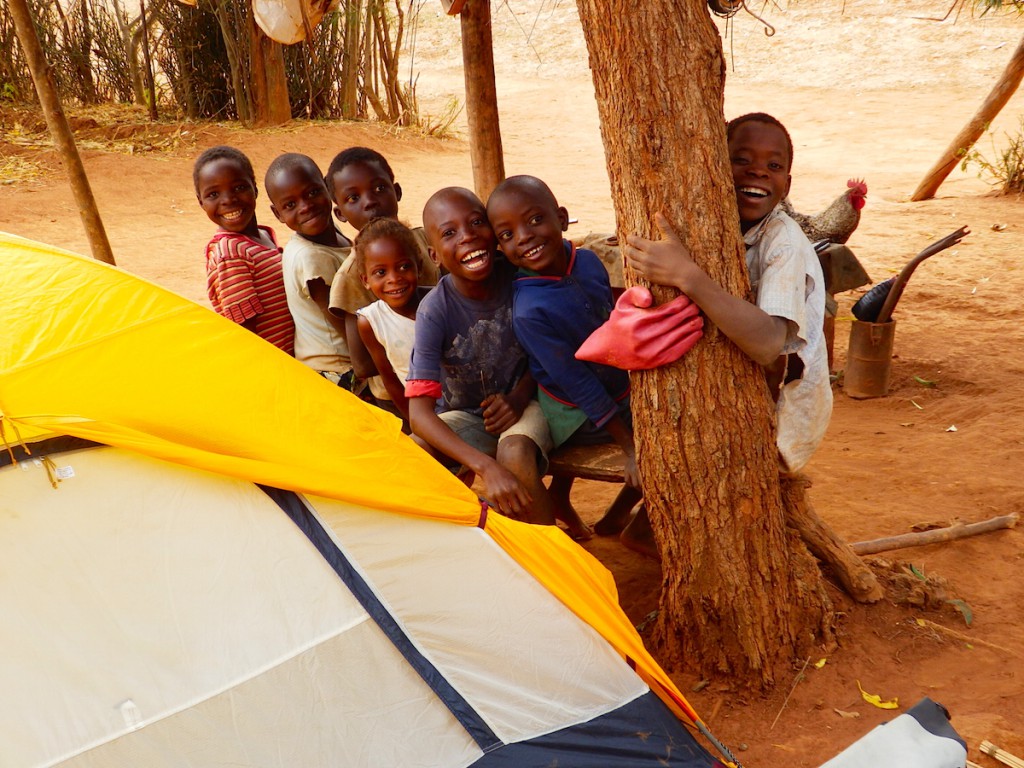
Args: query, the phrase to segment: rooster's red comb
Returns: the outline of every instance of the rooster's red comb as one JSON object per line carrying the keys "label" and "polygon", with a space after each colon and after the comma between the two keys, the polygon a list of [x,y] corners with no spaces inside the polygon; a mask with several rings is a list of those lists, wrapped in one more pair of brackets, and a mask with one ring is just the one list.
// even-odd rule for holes
{"label": "rooster's red comb", "polygon": [[867,194],[868,190],[866,183],[863,179],[848,179],[847,186],[857,194],[864,197]]}

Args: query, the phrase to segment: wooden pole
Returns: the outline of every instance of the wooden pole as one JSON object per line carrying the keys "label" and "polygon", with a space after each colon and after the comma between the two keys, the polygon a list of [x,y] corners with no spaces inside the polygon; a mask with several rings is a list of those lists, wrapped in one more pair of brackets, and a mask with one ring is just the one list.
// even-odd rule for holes
{"label": "wooden pole", "polygon": [[983,521],[969,524],[959,524],[944,528],[906,534],[854,543],[850,545],[853,551],[859,555],[865,555],[905,548],[952,541],[1003,529],[1014,528],[1019,518],[1017,512]]}
{"label": "wooden pole", "polygon": [[158,120],[158,113],[156,101],[155,82],[151,60],[149,47],[148,24],[146,13],[145,0],[140,0],[140,21],[142,33],[142,42],[144,61],[145,65],[146,87],[149,93],[148,105],[150,120],[154,122]]}
{"label": "wooden pole", "polygon": [[968,123],[954,139],[946,151],[926,175],[910,198],[913,203],[933,198],[939,187],[974,144],[1017,90],[1024,76],[1024,38],[1022,38],[1000,77],[982,105]]}
{"label": "wooden pole", "polygon": [[19,41],[24,52],[49,131],[68,173],[72,189],[90,244],[93,258],[110,264],[116,264],[80,157],[53,81],[51,70],[38,39],[30,10],[25,0],[9,0],[9,6]]}
{"label": "wooden pole", "polygon": [[485,202],[492,191],[505,177],[495,82],[490,6],[490,0],[467,0],[460,14],[468,125],[470,137],[470,152],[476,193]]}

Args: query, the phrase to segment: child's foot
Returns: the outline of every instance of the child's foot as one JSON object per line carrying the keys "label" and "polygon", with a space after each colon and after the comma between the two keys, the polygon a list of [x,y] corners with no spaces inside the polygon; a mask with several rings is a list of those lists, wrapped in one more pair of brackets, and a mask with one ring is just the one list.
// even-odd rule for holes
{"label": "child's foot", "polygon": [[633,508],[642,497],[639,490],[624,486],[605,512],[604,516],[594,525],[594,532],[601,536],[608,536],[620,534],[629,524]]}
{"label": "child's foot", "polygon": [[650,523],[645,505],[641,504],[632,520],[620,534],[620,541],[627,548],[640,554],[660,562],[661,559]]}
{"label": "child's foot", "polygon": [[570,507],[571,514],[560,513],[556,515],[557,519],[566,525],[566,532],[575,542],[582,542],[590,540],[593,536],[593,531],[578,515],[575,509]]}

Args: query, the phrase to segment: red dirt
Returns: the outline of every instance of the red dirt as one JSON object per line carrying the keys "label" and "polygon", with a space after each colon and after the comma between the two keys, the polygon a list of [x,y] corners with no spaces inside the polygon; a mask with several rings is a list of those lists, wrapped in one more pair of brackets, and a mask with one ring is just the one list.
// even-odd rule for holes
{"label": "red dirt", "polygon": [[[1024,509],[1024,343],[1019,311],[1024,275],[1017,267],[1024,245],[1020,199],[994,196],[971,172],[955,171],[933,202],[905,203],[916,184],[987,94],[1024,30],[1022,24],[1002,15],[937,23],[913,18],[946,12],[922,0],[893,4],[867,0],[847,0],[844,5],[808,0],[767,12],[778,34],[768,39],[749,16],[737,17],[726,95],[726,116],[757,110],[772,112],[788,126],[796,143],[792,201],[803,212],[820,210],[843,189],[847,178],[866,176],[870,191],[862,222],[850,244],[876,282],[890,276],[926,244],[966,223],[974,234],[919,268],[899,306],[892,388],[887,398],[855,402],[838,390],[827,442],[809,465],[814,506],[849,542],[908,532],[914,524],[979,520]],[[794,660],[793,675],[765,697],[720,682],[690,693],[699,676],[683,670],[676,677],[706,721],[747,766],[816,766],[892,715],[863,701],[856,685],[907,707],[926,695],[945,703],[975,762],[993,768],[997,763],[976,749],[983,738],[1024,756],[1022,669],[1024,532],[1015,530],[889,554],[949,583],[946,590],[970,605],[971,625],[950,604],[931,610],[891,604],[860,607],[832,588],[839,616],[839,646],[819,669]],[[191,161],[202,148],[217,143],[233,143],[248,153],[259,171],[283,151],[303,151],[324,165],[344,146],[368,143],[387,154],[403,187],[402,215],[417,225],[421,203],[439,186],[472,183],[467,148],[462,140],[438,141],[369,124],[295,123],[283,129],[254,131],[219,125],[167,125],[153,131],[112,127],[107,114],[79,124],[86,166],[120,266],[205,303],[202,248],[212,230],[192,195]],[[573,3],[523,0],[495,11],[500,104],[508,173],[533,172],[547,179],[582,231],[615,229],[584,45]],[[39,126],[7,108],[0,156],[38,162],[42,176],[0,186],[4,230],[81,252],[89,250],[59,163],[45,146],[10,143],[13,122]],[[420,106],[437,113],[450,93],[462,97],[456,27],[429,7],[418,34]],[[615,572],[624,609],[638,622],[658,604],[659,568],[611,541],[599,540],[587,546]],[[594,519],[615,489],[608,485],[580,483],[575,498],[579,510]],[[852,294],[840,296],[835,368],[844,368]],[[1016,130],[1024,96],[1016,95],[993,128],[998,138]],[[957,631],[971,642],[915,622],[919,617]],[[260,198],[259,220],[273,223],[266,201]],[[114,152],[130,135],[135,153]],[[986,137],[978,147],[991,158],[994,154]]]}

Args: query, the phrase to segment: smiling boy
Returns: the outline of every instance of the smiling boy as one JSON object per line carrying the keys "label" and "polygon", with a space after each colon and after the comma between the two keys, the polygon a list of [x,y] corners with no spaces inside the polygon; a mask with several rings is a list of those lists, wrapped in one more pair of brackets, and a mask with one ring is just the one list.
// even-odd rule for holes
{"label": "smiling boy", "polygon": [[282,277],[281,254],[272,229],[258,224],[255,208],[258,191],[251,162],[241,151],[233,147],[220,145],[201,152],[194,165],[193,180],[198,202],[210,220],[218,226],[218,230],[207,245],[205,253],[208,297],[215,311],[248,329],[289,354],[294,352],[294,324],[289,311]]}
{"label": "smiling boy", "polygon": [[275,217],[295,233],[283,249],[282,268],[288,305],[295,323],[295,357],[335,384],[351,390],[352,382],[351,365],[343,322],[327,310],[331,283],[349,252],[351,243],[336,231],[332,217],[331,201],[319,169],[310,157],[295,153],[288,153],[275,158],[266,172],[265,186]]}
{"label": "smiling boy", "polygon": [[[386,158],[372,148],[358,146],[345,149],[333,158],[324,179],[334,204],[334,213],[340,222],[349,223],[358,233],[374,218],[397,219],[402,191]],[[329,306],[331,312],[344,320],[355,375],[360,378],[374,377],[377,371],[372,359],[359,338],[356,317],[358,310],[374,302],[376,298],[363,283],[353,252],[339,270],[331,287]],[[429,257],[422,229],[412,229],[421,244],[416,256],[419,284],[429,286],[436,285],[439,275],[438,268]],[[389,397],[382,383],[375,377],[370,383],[374,396],[382,400]]]}
{"label": "smiling boy", "polygon": [[717,327],[751,358],[765,367],[769,386],[776,401],[778,449],[783,470],[793,473],[805,465],[823,438],[831,415],[832,397],[823,331],[824,303],[824,281],[818,259],[802,230],[778,206],[789,190],[794,147],[787,131],[776,118],[763,113],[752,113],[733,119],[727,126],[728,146],[750,281],[757,299],[754,304],[731,294],[709,277],[696,263],[662,214],[656,219],[664,237],[657,242],[630,235],[625,252],[630,266],[653,283],[674,286],[691,298]]}
{"label": "smiling boy", "polygon": [[[461,463],[483,479],[490,503],[503,514],[537,523],[553,524],[558,516],[541,478],[541,467],[550,448],[550,432],[534,396],[535,384],[527,369],[527,359],[512,330],[512,265],[496,256],[495,238],[482,203],[470,190],[452,187],[435,192],[424,208],[423,219],[431,256],[449,272],[420,303],[417,313],[415,341],[406,388],[413,432],[438,452]],[[574,516],[564,518],[574,536],[587,537],[589,530]],[[444,400],[441,414],[434,413],[437,399]]]}
{"label": "smiling boy", "polygon": [[[519,270],[514,286],[513,325],[518,340],[527,351],[531,372],[538,383],[540,404],[551,429],[553,445],[614,442],[623,450],[626,485],[594,529],[601,534],[622,533],[622,543],[645,554],[653,554],[645,543],[651,537],[646,512],[641,508],[631,524],[628,516],[641,497],[629,406],[629,375],[621,369],[575,359],[575,353],[590,334],[607,320],[614,304],[607,270],[594,252],[577,248],[562,236],[568,225],[568,215],[544,182],[532,176],[512,176],[497,186],[488,202],[487,210],[501,250]],[[569,483],[556,478],[550,489],[559,508],[569,505]]]}

